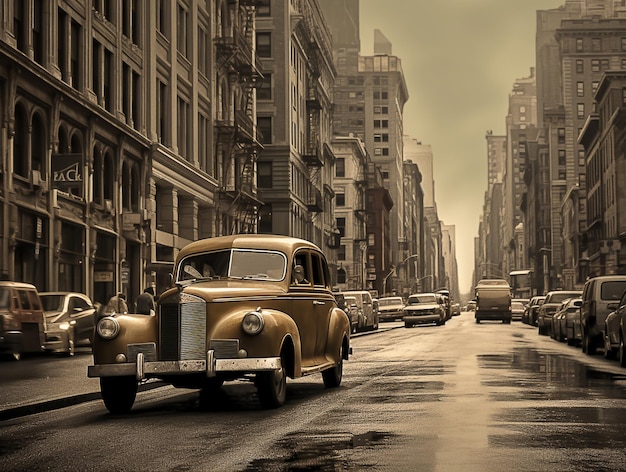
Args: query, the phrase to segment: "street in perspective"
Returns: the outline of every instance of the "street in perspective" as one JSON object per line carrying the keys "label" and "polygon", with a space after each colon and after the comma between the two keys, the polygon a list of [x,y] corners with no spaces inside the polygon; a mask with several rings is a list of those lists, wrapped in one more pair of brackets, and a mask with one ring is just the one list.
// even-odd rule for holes
{"label": "street in perspective", "polygon": [[626,0],[288,0],[0,0],[0,471],[78,471],[357,472],[626,471],[626,191]]}
{"label": "street in perspective", "polygon": [[474,312],[463,312],[442,326],[424,325],[407,328],[400,322],[384,322],[377,331],[354,335],[352,358],[344,364],[344,380],[338,389],[327,391],[317,377],[307,377],[287,383],[287,399],[282,409],[263,409],[250,382],[226,382],[219,394],[207,400],[199,391],[147,383],[139,392],[131,414],[110,415],[98,395],[98,382],[85,376],[92,357],[88,349],[78,348],[75,357],[54,359],[39,355],[1,364],[0,470],[129,470],[294,471],[298,470],[345,471],[473,471],[496,470],[529,471],[547,470],[568,471],[624,470],[626,454],[622,441],[626,432],[626,371],[614,361],[582,353],[581,349],[538,335],[536,327],[517,322],[510,324],[492,321],[476,324]]}

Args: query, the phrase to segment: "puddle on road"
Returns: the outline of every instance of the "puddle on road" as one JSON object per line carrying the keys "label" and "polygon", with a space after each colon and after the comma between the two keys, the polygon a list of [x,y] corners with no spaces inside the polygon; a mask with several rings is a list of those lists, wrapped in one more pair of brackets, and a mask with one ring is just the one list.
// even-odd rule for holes
{"label": "puddle on road", "polygon": [[384,445],[393,438],[393,434],[375,431],[354,435],[347,433],[330,433],[323,431],[305,434],[296,433],[289,435],[278,443],[279,448],[284,451],[284,455],[277,458],[257,459],[241,472],[257,472],[269,470],[279,472],[304,472],[308,471],[333,472],[337,470],[359,472],[375,465],[357,461],[352,455],[352,451],[363,448],[372,448]]}
{"label": "puddle on road", "polygon": [[478,355],[478,363],[481,368],[485,368],[523,371],[529,374],[525,377],[513,376],[509,379],[501,378],[485,381],[484,385],[516,388],[517,392],[502,392],[493,394],[494,399],[502,401],[520,399],[520,394],[524,399],[579,400],[591,398],[602,398],[613,399],[626,397],[626,374],[615,374],[594,369],[571,357],[560,355],[543,353],[531,348],[516,348],[512,353],[501,355]]}

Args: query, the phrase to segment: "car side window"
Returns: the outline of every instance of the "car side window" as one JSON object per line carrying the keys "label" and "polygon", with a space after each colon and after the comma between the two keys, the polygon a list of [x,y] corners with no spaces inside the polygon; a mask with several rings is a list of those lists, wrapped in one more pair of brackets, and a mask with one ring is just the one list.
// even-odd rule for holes
{"label": "car side window", "polygon": [[89,305],[86,301],[81,298],[77,297],[76,297],[71,300],[73,300],[72,305],[72,312],[76,312],[77,313],[90,309]]}
{"label": "car side window", "polygon": [[319,254],[311,253],[313,274],[313,284],[316,286],[325,286],[325,282],[324,273],[322,265],[322,260]]}
{"label": "car side window", "polygon": [[310,285],[311,275],[309,264],[309,259],[305,251],[301,251],[296,253],[294,257],[292,284],[297,285]]}
{"label": "car side window", "polygon": [[18,290],[19,299],[21,307],[24,309],[31,309],[31,305],[28,293],[26,290]]}

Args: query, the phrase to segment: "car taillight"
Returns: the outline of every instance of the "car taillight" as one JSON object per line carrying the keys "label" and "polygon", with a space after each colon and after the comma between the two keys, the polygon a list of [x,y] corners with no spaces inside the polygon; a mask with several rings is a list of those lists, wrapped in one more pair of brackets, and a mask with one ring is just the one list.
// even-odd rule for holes
{"label": "car taillight", "polygon": [[21,323],[13,316],[9,314],[0,315],[0,330],[5,331],[21,330]]}

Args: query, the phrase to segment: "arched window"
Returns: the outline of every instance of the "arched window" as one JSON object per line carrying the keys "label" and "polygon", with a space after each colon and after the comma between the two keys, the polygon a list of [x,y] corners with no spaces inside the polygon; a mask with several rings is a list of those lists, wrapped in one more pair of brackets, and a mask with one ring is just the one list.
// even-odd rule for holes
{"label": "arched window", "polygon": [[345,269],[341,268],[340,267],[337,271],[337,283],[340,284],[345,284],[346,282],[346,273]]}
{"label": "arched window", "polygon": [[139,212],[139,197],[140,193],[139,182],[139,172],[138,165],[129,161],[125,161],[122,170],[122,205],[124,210],[135,212]]}
{"label": "arched window", "polygon": [[105,200],[114,201],[114,191],[116,184],[116,178],[114,162],[111,152],[107,150],[104,155],[103,162],[103,196]]}
{"label": "arched window", "polygon": [[61,125],[58,130],[58,136],[57,134],[58,144],[57,152],[61,154],[69,152],[69,145],[67,131],[65,126]]}
{"label": "arched window", "polygon": [[28,155],[27,157],[29,136],[28,127],[28,121],[26,111],[22,105],[18,104],[15,109],[14,142],[13,165],[13,172],[18,175],[24,177],[28,177]]}
{"label": "arched window", "polygon": [[40,113],[34,113],[32,122],[31,145],[31,169],[38,170],[43,174],[45,169],[47,141],[46,136],[45,125]]}

